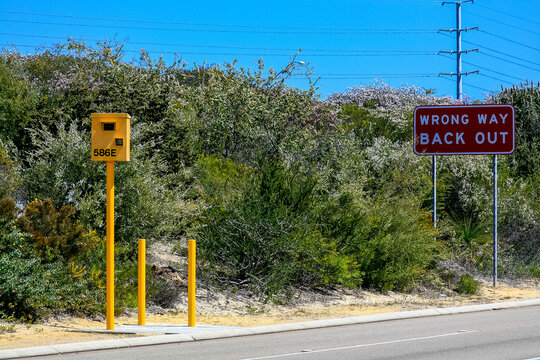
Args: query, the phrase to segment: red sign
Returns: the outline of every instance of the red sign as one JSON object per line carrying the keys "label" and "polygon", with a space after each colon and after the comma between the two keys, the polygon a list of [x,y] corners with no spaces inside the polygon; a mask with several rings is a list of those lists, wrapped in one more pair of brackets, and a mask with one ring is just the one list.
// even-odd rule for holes
{"label": "red sign", "polygon": [[418,106],[414,112],[414,152],[418,155],[443,155],[466,154],[510,154],[514,152],[515,138],[514,127],[515,129],[514,108],[510,105],[465,105],[461,106]]}

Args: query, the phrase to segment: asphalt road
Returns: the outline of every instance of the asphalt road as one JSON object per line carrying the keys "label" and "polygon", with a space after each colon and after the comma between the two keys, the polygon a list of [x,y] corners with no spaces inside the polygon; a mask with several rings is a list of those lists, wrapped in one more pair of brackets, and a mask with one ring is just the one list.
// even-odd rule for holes
{"label": "asphalt road", "polygon": [[402,320],[262,335],[164,345],[41,357],[38,359],[116,359],[120,360],[153,359],[225,360],[270,359],[303,360],[322,359],[334,360],[365,359],[540,359],[540,306],[445,316]]}

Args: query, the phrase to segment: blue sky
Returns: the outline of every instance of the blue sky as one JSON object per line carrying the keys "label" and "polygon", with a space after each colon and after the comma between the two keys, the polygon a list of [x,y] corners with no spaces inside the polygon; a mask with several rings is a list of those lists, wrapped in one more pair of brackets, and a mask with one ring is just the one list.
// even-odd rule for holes
{"label": "blue sky", "polygon": [[[407,84],[435,90],[438,95],[456,96],[455,76],[439,76],[440,73],[456,73],[455,56],[438,52],[456,50],[455,33],[438,32],[439,29],[454,29],[456,25],[456,8],[454,4],[441,5],[442,1],[426,0],[368,0],[240,1],[232,2],[208,0],[203,2],[167,1],[106,1],[100,0],[75,2],[2,0],[0,4],[0,47],[10,48],[14,43],[22,54],[35,53],[35,47],[63,43],[69,37],[84,39],[92,45],[96,40],[115,39],[125,43],[126,60],[137,59],[137,52],[143,47],[153,58],[162,55],[170,63],[177,52],[192,68],[193,63],[221,64],[238,59],[240,66],[256,68],[257,61],[261,56],[268,68],[282,69],[299,48],[303,49],[296,59],[310,64],[319,79],[319,93],[323,99],[333,92],[344,92],[348,88],[381,79],[395,87]],[[480,71],[463,78],[463,93],[474,99],[484,99],[486,93],[527,80],[540,81],[540,0],[505,1],[501,0],[478,0],[462,5],[462,28],[478,26],[480,30],[472,30],[462,34],[462,50],[480,49],[463,55],[463,72]],[[301,77],[288,82],[297,87],[306,87],[307,81]]]}

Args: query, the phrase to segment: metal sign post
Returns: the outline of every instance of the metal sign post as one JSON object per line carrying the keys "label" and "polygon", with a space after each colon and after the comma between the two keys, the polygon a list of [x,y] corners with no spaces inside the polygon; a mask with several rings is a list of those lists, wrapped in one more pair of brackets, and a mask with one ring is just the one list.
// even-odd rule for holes
{"label": "metal sign post", "polygon": [[497,155],[494,155],[493,164],[494,189],[493,198],[493,203],[494,201],[493,208],[494,219],[493,230],[493,286],[496,287],[497,285],[497,251],[498,247],[497,238],[497,223],[498,219],[497,219],[498,185],[497,179],[498,177],[497,167],[498,163],[498,159]]}
{"label": "metal sign post", "polygon": [[106,182],[107,186],[106,195],[106,320],[107,330],[114,330],[114,162],[106,162]]}
{"label": "metal sign post", "polygon": [[434,228],[438,227],[437,226],[437,211],[436,213],[437,202],[436,187],[437,175],[436,170],[437,172],[437,162],[435,154],[432,158],[432,174],[433,194],[433,208],[432,219]]}

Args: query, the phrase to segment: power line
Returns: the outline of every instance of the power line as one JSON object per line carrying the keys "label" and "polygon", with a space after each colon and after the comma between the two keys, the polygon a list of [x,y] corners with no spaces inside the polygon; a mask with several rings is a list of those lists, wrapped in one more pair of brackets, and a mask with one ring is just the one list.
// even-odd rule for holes
{"label": "power line", "polygon": [[[483,45],[468,41],[463,40],[463,42],[485,48],[486,49],[509,57],[517,59],[521,61],[531,63],[536,65],[540,65],[539,63],[537,63],[520,58],[500,51],[483,46]],[[540,71],[539,69],[535,68],[525,65],[521,64],[502,58],[489,54],[486,53],[482,51],[477,51],[487,56],[488,56],[520,66],[537,71]],[[440,33],[443,35],[452,38],[451,36],[443,33]],[[527,46],[527,45],[519,43],[520,45]],[[489,35],[496,36],[498,35],[492,34]],[[486,31],[478,30],[484,32]]]}
{"label": "power line", "polygon": [[[468,83],[465,84],[469,87],[475,88],[486,92],[492,92],[492,90],[490,90],[480,87],[472,85]],[[442,79],[444,79],[449,81],[454,82],[454,81],[448,78],[444,77],[439,77]]]}
{"label": "power line", "polygon": [[[523,79],[510,75],[506,74],[493,70],[480,66],[476,64],[464,61],[462,62],[465,64],[470,65],[486,71],[491,72],[496,74],[505,76],[509,78],[512,78],[519,81],[523,81]],[[453,60],[455,60],[451,57],[443,54],[440,54],[440,56]]]}
{"label": "power line", "polygon": [[[435,78],[439,76],[433,74],[429,75],[418,75],[400,74],[393,75],[377,74],[374,75],[349,76],[343,77],[338,77],[334,76],[330,77],[324,76],[320,76],[320,78],[326,80],[328,79],[335,80],[361,79],[384,78],[388,79],[393,78]],[[317,74],[314,74],[313,77],[318,77]]]}
{"label": "power line", "polygon": [[470,87],[485,91],[486,92],[491,93],[489,92],[493,92],[493,90],[491,90],[481,87],[473,85],[469,84],[471,83],[466,83],[467,86]]}
{"label": "power line", "polygon": [[368,34],[372,35],[403,34],[417,34],[436,33],[436,30],[418,29],[379,29],[369,28],[346,31],[297,31],[253,30],[239,30],[217,29],[203,29],[181,28],[156,27],[134,26],[111,25],[105,24],[100,25],[94,24],[73,23],[53,22],[26,20],[22,20],[0,19],[0,22],[27,23],[31,24],[52,25],[66,26],[87,27],[101,28],[124,29],[147,30],[170,31],[206,32],[217,33],[228,33],[271,34],[296,34],[319,35],[357,35]]}
{"label": "power line", "polygon": [[501,57],[485,53],[486,52],[480,51],[478,52],[482,54],[484,54],[483,55],[498,59],[502,61],[504,61],[513,64],[539,72],[540,72],[540,69],[534,68],[526,65],[520,64],[516,62],[502,58]]}
{"label": "power line", "polygon": [[[319,54],[303,53],[302,56],[309,57],[374,57],[397,56],[395,57],[404,56],[426,56],[437,55],[437,52],[413,53],[385,53],[387,52],[378,53],[374,52],[372,53],[337,54]],[[207,52],[165,51],[155,51],[149,50],[148,53],[155,52],[162,54],[187,55],[201,55],[246,56],[291,56],[291,53],[233,53],[211,52]],[[20,44],[8,43],[2,43],[0,45],[4,46],[27,47],[39,48],[41,45]],[[123,49],[124,52],[140,53],[140,50]]]}
{"label": "power line", "polygon": [[[467,83],[466,85],[469,87],[475,88],[486,92],[491,92],[490,90],[483,88],[471,85]],[[444,79],[453,83],[455,83],[455,81],[449,78],[442,76],[438,77],[441,79]]]}
{"label": "power line", "polygon": [[[23,15],[54,17],[91,20],[122,22],[138,23],[155,24],[176,25],[201,26],[222,27],[252,28],[275,29],[311,30],[343,31],[355,31],[378,30],[400,31],[404,29],[376,29],[354,28],[328,27],[313,27],[291,26],[274,26],[256,25],[234,24],[212,23],[175,22],[171,21],[163,21],[149,20],[133,19],[117,18],[95,17],[71,15],[25,12],[16,11],[0,10],[0,13],[5,13]],[[425,31],[428,29],[407,29],[407,31]]]}
{"label": "power line", "polygon": [[515,41],[516,40],[509,39],[496,34],[491,33],[480,29],[478,31],[482,32],[489,35],[506,41],[519,45],[532,49],[538,51],[540,51],[540,48],[533,47],[523,43]]}
{"label": "power line", "polygon": [[483,67],[480,66],[473,63],[467,62],[463,62],[466,63],[468,65],[474,66],[480,69],[487,71],[510,78],[517,80],[521,82],[523,81],[523,79],[510,75],[493,70]]}
{"label": "power line", "polygon": [[[439,0],[435,1],[427,1],[411,0],[410,2],[414,3],[414,5],[434,5],[439,6],[441,2]],[[402,4],[407,2],[408,1],[400,0],[380,0],[376,1],[373,1],[378,3],[382,2],[398,4]]]}
{"label": "power line", "polygon": [[482,73],[478,73],[478,75],[489,78],[499,81],[509,84],[511,84],[512,86],[513,83],[499,78],[488,75]]}
{"label": "power line", "polygon": [[[282,48],[260,47],[247,47],[212,45],[183,44],[177,43],[140,42],[140,41],[125,41],[126,44],[153,45],[162,46],[195,47],[207,48],[230,49],[255,50],[278,51],[299,51],[299,48]],[[346,49],[309,49],[301,49],[305,51],[326,52],[339,52],[352,53],[356,52],[363,53],[386,53],[390,54],[395,53],[420,54],[426,55],[427,54],[434,54],[435,51],[390,50],[384,50],[380,51],[372,50]],[[28,34],[8,33],[0,32],[0,35],[16,36],[25,37],[66,40],[70,37],[64,37],[41,35]],[[95,42],[99,42],[102,40],[94,39],[78,39]]]}
{"label": "power line", "polygon": [[434,76],[436,77],[438,75],[431,73],[321,73],[319,74],[315,74],[317,75],[326,76],[324,75],[339,76],[402,76],[423,77],[429,77]]}
{"label": "power line", "polygon": [[529,19],[517,16],[516,15],[501,11],[501,10],[491,8],[484,5],[476,4],[476,6],[477,6],[488,9],[489,10],[503,14],[514,18],[532,23],[538,25],[540,25],[540,22],[539,22]]}
{"label": "power line", "polygon": [[[320,77],[321,79],[330,80],[355,79],[364,79],[376,77],[389,78],[419,78],[434,77],[438,77],[438,75],[427,73],[322,73],[320,74],[314,74],[314,77]],[[12,46],[29,47],[38,48],[40,47],[35,45],[13,44],[7,44],[3,43],[2,46]],[[133,50],[122,50],[128,52],[137,52],[139,51]],[[250,54],[231,54],[234,55],[252,55]],[[54,48],[49,47],[50,50]],[[205,52],[200,54],[206,54]]]}
{"label": "power line", "polygon": [[[360,74],[356,76],[329,76],[333,74],[328,74],[328,76],[323,76],[320,74],[313,74],[311,78],[317,78],[323,80],[362,80],[379,78],[382,79],[410,78],[437,78],[439,75],[431,74],[426,75],[404,74],[387,75],[385,74],[370,74],[364,75]],[[295,78],[291,78],[291,80],[304,80],[306,79],[297,77]]]}
{"label": "power line", "polygon": [[[509,57],[525,62],[540,66],[540,63],[538,63],[523,59],[500,51],[486,47],[483,45],[469,41],[463,40],[463,42],[473,45],[478,46],[487,50]],[[478,52],[483,54],[489,56],[521,66],[529,68],[533,70],[540,71],[540,70],[517,63],[513,62],[509,60],[494,56],[495,55],[486,54],[486,53],[482,51],[478,51]],[[451,36],[443,33],[440,33],[443,35],[452,38]]]}
{"label": "power line", "polygon": [[487,20],[496,23],[504,25],[510,27],[518,29],[524,31],[534,34],[540,35],[540,33],[529,29],[514,25],[510,24],[497,20],[484,16],[477,14],[473,12],[465,11],[468,14]]}
{"label": "power line", "polygon": [[[463,42],[473,45],[478,46],[484,49],[503,55],[512,58],[525,62],[535,65],[539,65],[540,67],[540,63],[538,63],[524,59],[504,52],[487,47],[483,45],[468,41],[463,40]],[[442,35],[449,36],[445,34],[444,34]]]}

